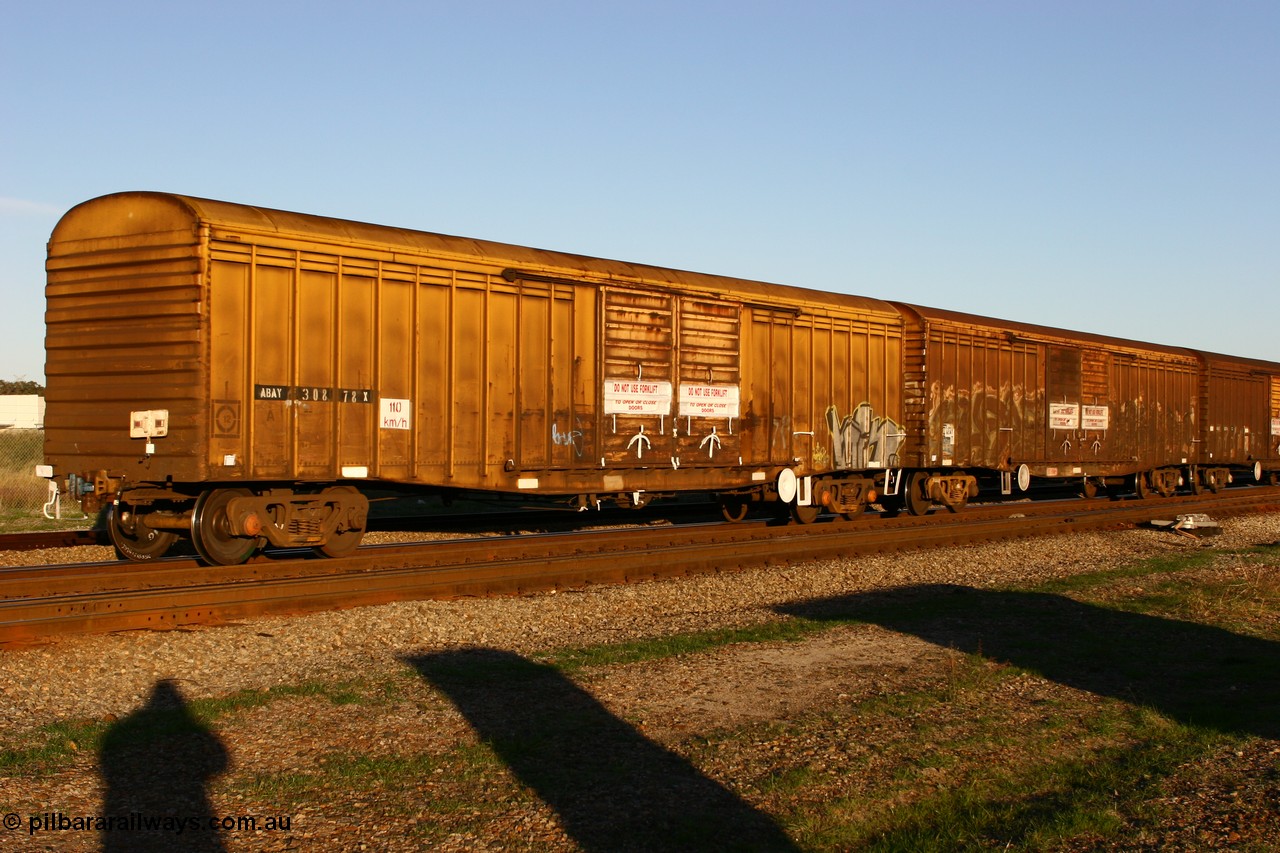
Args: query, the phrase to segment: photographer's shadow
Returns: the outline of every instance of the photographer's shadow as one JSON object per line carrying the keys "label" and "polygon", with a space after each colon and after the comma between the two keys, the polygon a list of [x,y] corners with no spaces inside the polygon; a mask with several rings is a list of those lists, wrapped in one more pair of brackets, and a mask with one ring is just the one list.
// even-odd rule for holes
{"label": "photographer's shadow", "polygon": [[886,591],[804,602],[776,608],[782,613],[814,619],[867,622],[915,636],[935,644],[1021,667],[1064,685],[1146,706],[1185,724],[1206,727],[1228,733],[1280,738],[1280,643],[1193,622],[1115,610],[1047,593],[989,590],[953,585],[923,585]]}
{"label": "photographer's shadow", "polygon": [[406,660],[447,696],[517,778],[557,812],[566,831],[585,851],[793,851],[796,847],[772,819],[702,773],[682,757],[648,739],[552,667],[504,651],[480,648],[438,653]]}
{"label": "photographer's shadow", "polygon": [[207,783],[228,767],[228,753],[219,738],[192,714],[176,685],[170,680],[157,681],[146,705],[112,725],[103,737],[99,758],[101,774],[106,787],[102,815],[113,827],[101,833],[102,849],[108,853],[132,851],[197,851],[209,853],[226,849],[212,818],[214,814],[207,792]]}

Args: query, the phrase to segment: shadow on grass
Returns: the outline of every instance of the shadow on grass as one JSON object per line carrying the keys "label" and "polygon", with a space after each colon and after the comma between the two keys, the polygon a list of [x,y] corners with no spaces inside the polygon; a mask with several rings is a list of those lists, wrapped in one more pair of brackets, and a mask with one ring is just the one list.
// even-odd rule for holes
{"label": "shadow on grass", "polygon": [[768,815],[760,812],[676,754],[644,737],[555,669],[507,652],[481,648],[445,652],[406,659],[427,681],[445,693],[479,735],[518,778],[557,812],[566,831],[586,851],[796,850],[793,844]]}
{"label": "shadow on grass", "polygon": [[1235,734],[1280,738],[1280,644],[1201,624],[1110,609],[1047,593],[987,590],[951,585],[924,585],[887,591],[805,602],[778,608],[780,612],[809,619],[874,623],[933,643],[1034,671],[1053,681],[1093,693],[1147,706],[1182,723]]}
{"label": "shadow on grass", "polygon": [[194,717],[174,682],[164,679],[156,683],[146,706],[114,723],[103,736],[99,757],[105,788],[101,837],[103,851],[221,851],[226,848],[217,828],[207,790],[208,782],[228,767],[227,750],[215,733]]}

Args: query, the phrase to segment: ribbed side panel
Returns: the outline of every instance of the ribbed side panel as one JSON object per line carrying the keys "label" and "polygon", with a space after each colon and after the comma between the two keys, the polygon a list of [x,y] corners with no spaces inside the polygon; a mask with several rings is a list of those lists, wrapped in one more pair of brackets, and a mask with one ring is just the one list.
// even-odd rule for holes
{"label": "ribbed side panel", "polygon": [[1081,374],[1082,390],[1082,402],[1103,405],[1109,398],[1110,354],[1104,351],[1093,349],[1087,349],[1082,352]]}
{"label": "ribbed side panel", "polygon": [[1280,456],[1280,376],[1274,375],[1270,377],[1270,433],[1271,439],[1268,451],[1268,457],[1274,459]]}
{"label": "ribbed side panel", "polygon": [[[197,479],[204,424],[200,407],[206,395],[201,339],[202,303],[200,254],[194,242],[173,242],[177,234],[157,234],[153,241],[83,240],[67,245],[51,244],[47,267],[46,356],[47,395],[45,455],[59,475],[100,469],[138,481],[152,477],[152,467],[181,478]],[[145,439],[130,439],[130,412],[167,408],[170,418],[168,436],[156,440],[157,459],[145,460]]]}
{"label": "ribbed side panel", "polygon": [[924,326],[920,321],[910,320],[903,327],[903,362],[904,396],[903,400],[905,443],[899,454],[901,464],[906,467],[920,467],[925,465],[927,449],[918,438],[927,434],[929,405],[926,370],[927,346]]}
{"label": "ribbed side panel", "polygon": [[680,303],[679,326],[679,377],[681,381],[730,384],[737,385],[740,379],[740,322],[738,306],[732,303],[688,298],[681,298]]}
{"label": "ribbed side panel", "polygon": [[1209,439],[1209,420],[1207,416],[1210,411],[1211,381],[1212,367],[1205,363],[1198,372],[1197,393],[1197,407],[1199,415],[1198,420],[1195,426],[1197,432],[1193,460],[1196,464],[1205,464],[1210,462],[1213,449]]}
{"label": "ribbed side panel", "polygon": [[604,361],[606,378],[672,381],[675,345],[674,312],[673,297],[659,293],[606,288],[604,292]]}
{"label": "ribbed side panel", "polygon": [[1270,419],[1267,412],[1269,391],[1267,384],[1268,377],[1221,362],[1214,362],[1209,372],[1205,411],[1211,413],[1203,431],[1201,463],[1248,465],[1270,456]]}

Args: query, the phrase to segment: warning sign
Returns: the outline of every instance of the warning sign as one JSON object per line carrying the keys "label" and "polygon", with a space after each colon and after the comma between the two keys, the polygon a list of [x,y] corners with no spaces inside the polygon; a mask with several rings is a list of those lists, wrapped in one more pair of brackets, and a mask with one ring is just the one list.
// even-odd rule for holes
{"label": "warning sign", "polygon": [[1049,427],[1054,430],[1075,429],[1079,428],[1080,422],[1080,405],[1073,403],[1049,403]]}
{"label": "warning sign", "polygon": [[672,396],[672,386],[670,382],[662,381],[622,381],[606,380],[603,389],[603,398],[604,414],[643,415],[667,415],[671,414]]}
{"label": "warning sign", "polygon": [[679,417],[739,418],[739,390],[738,386],[722,385],[684,384],[680,385],[679,404]]}
{"label": "warning sign", "polygon": [[1105,406],[1096,406],[1086,405],[1082,407],[1081,422],[1081,428],[1087,430],[1106,431],[1109,426],[1109,408]]}

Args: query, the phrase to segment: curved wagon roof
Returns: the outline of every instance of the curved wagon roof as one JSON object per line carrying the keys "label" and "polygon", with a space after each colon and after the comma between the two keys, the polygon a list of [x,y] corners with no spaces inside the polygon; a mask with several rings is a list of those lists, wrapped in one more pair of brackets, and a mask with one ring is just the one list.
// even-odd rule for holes
{"label": "curved wagon roof", "polygon": [[358,247],[361,254],[411,264],[427,257],[449,259],[509,272],[511,278],[561,278],[604,284],[660,286],[721,296],[732,294],[765,303],[780,302],[810,309],[836,308],[890,317],[900,317],[899,311],[887,301],[866,297],[831,293],[790,286],[541,249],[167,193],[143,191],[112,194],[92,199],[69,210],[55,227],[50,244],[73,244],[78,241],[147,234],[198,235],[200,228],[208,227],[212,236],[235,239],[238,234],[263,242]]}
{"label": "curved wagon roof", "polygon": [[1115,351],[1132,350],[1189,360],[1197,358],[1198,354],[1190,349],[1040,325],[987,317],[951,310],[931,308],[912,304],[894,302],[905,314],[914,315],[928,322],[944,322],[956,325],[992,330],[1011,339],[1024,338],[1071,345],[1084,344]]}

